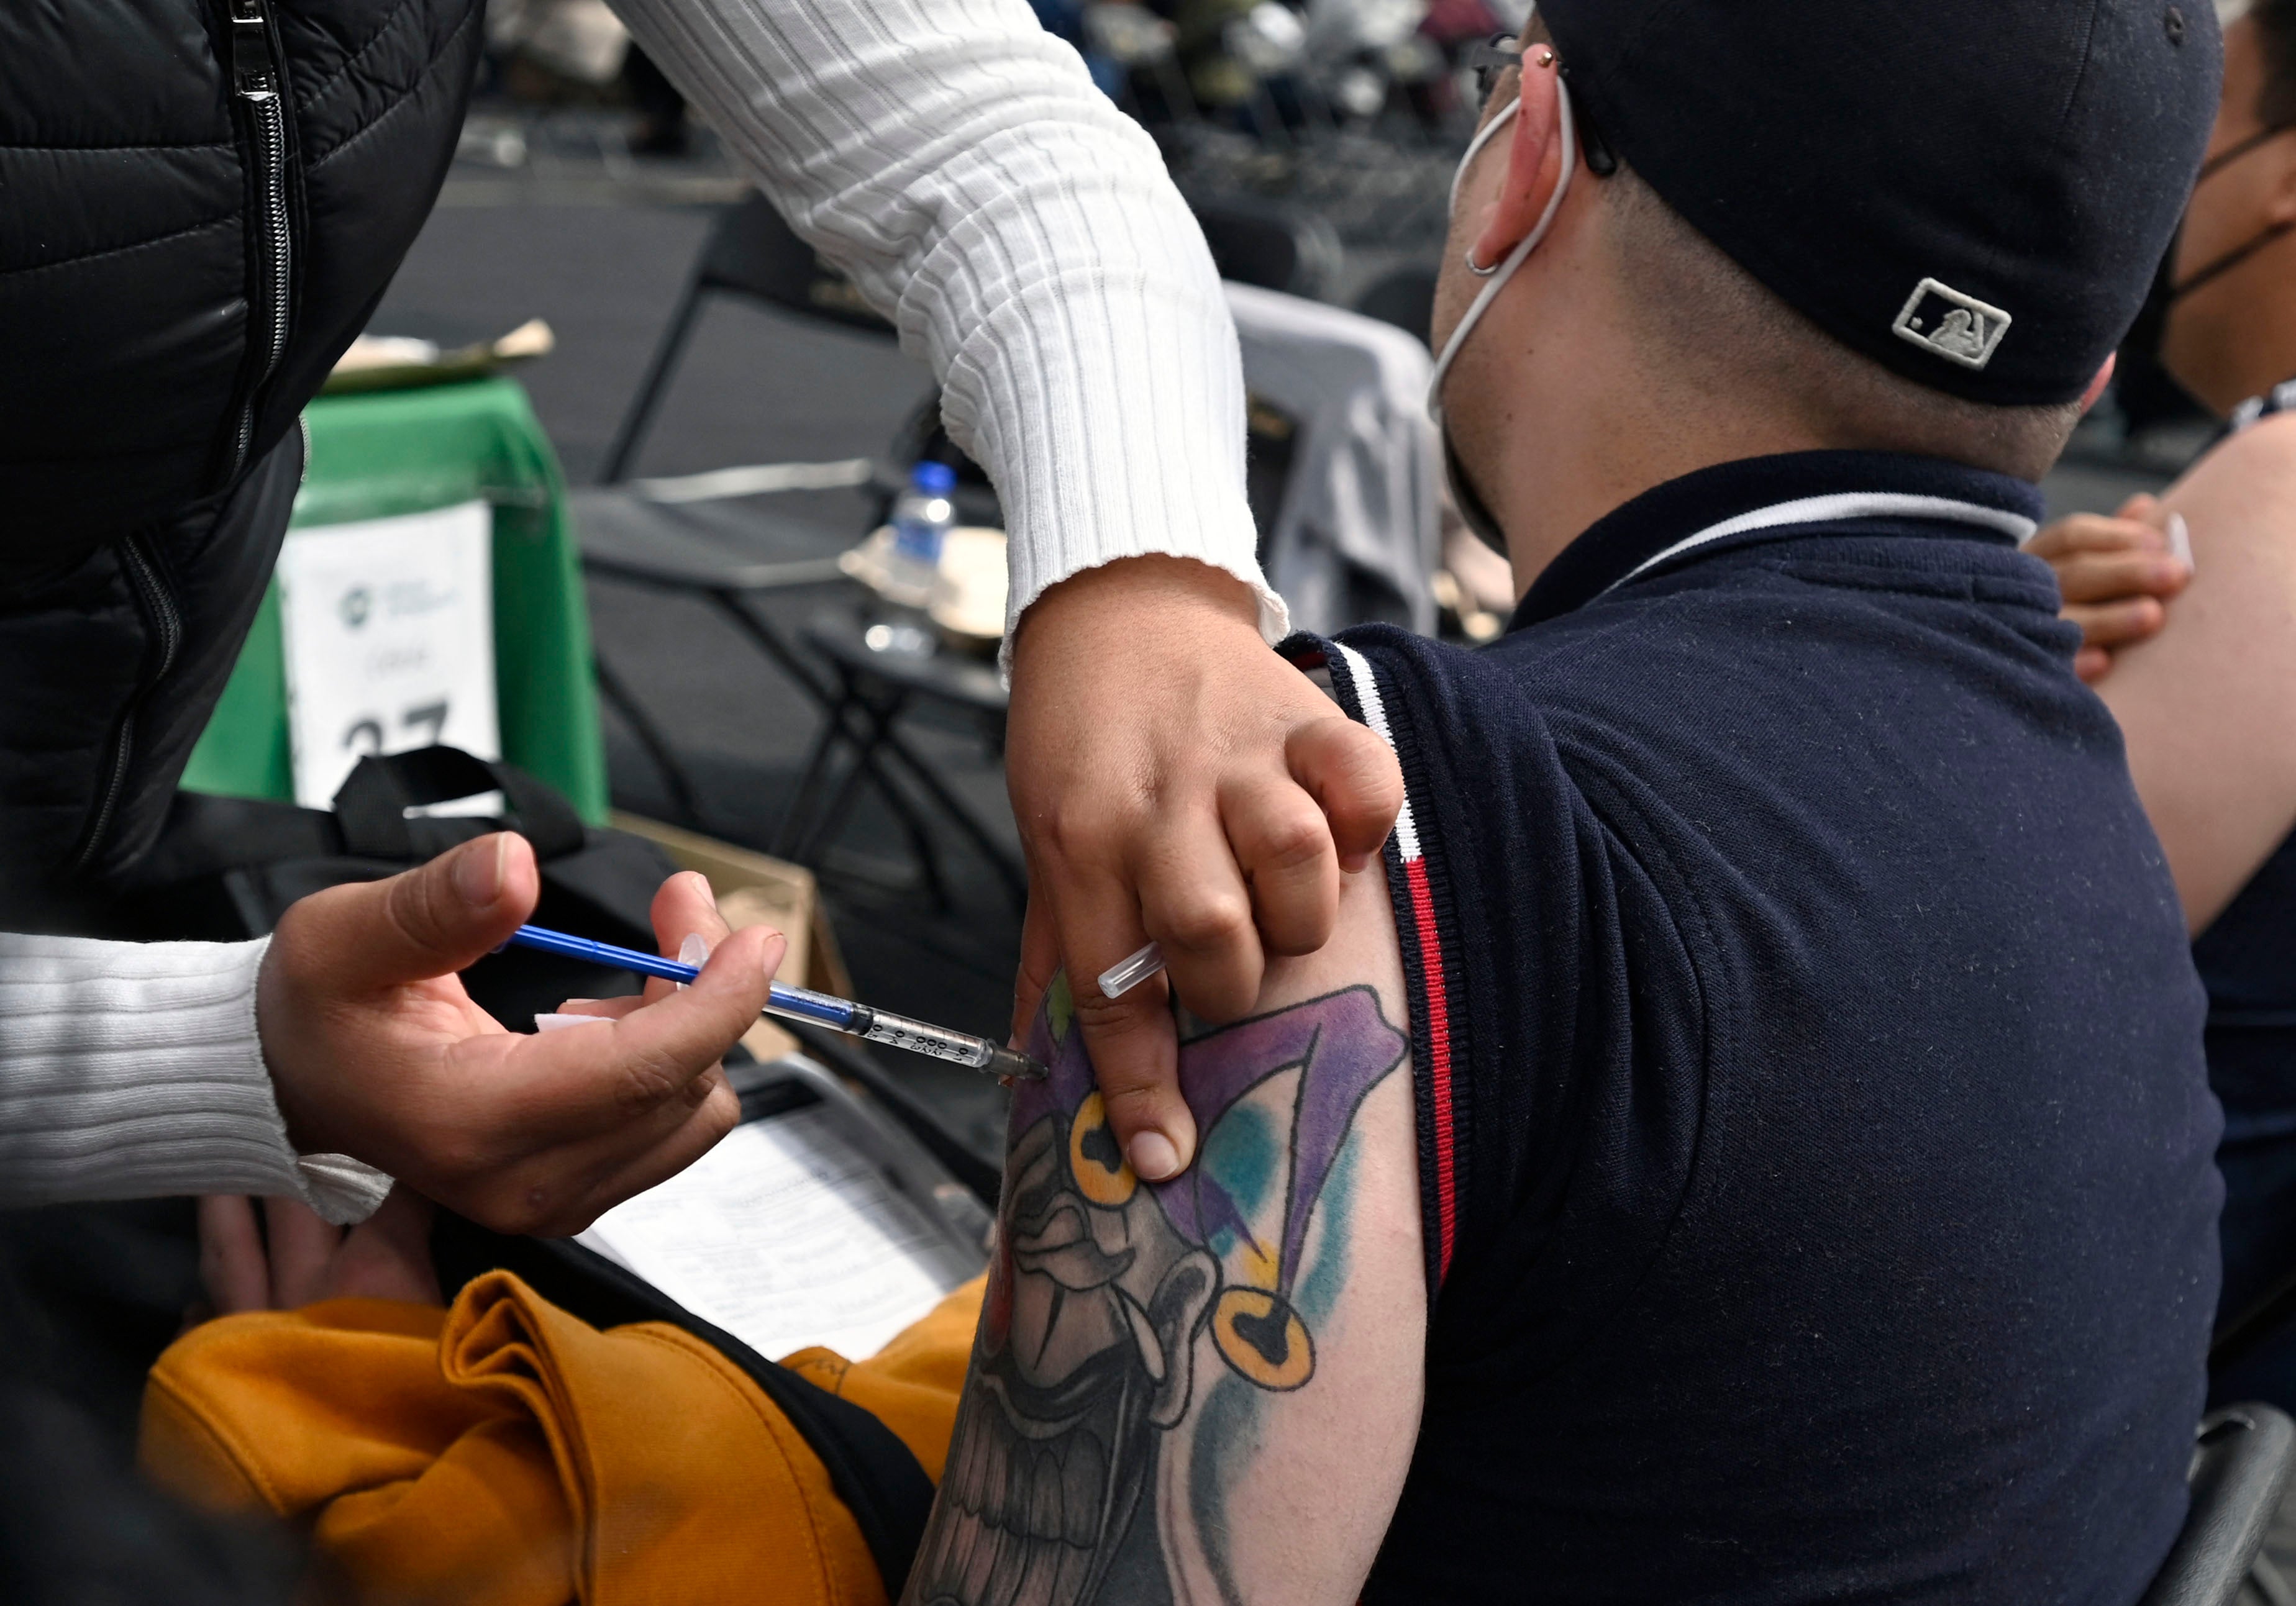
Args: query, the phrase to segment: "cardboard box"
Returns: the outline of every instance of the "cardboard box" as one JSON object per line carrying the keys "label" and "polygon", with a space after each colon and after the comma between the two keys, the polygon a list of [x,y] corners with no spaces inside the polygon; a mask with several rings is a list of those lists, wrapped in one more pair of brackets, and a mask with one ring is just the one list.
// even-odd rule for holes
{"label": "cardboard box", "polygon": [[[709,878],[727,925],[738,930],[762,923],[782,931],[790,945],[779,974],[782,980],[843,997],[851,997],[854,987],[822,910],[816,877],[804,867],[655,821],[617,811],[610,824],[657,843],[680,869],[697,872]],[[759,1061],[769,1061],[798,1049],[796,1039],[768,1020],[761,1020],[742,1040]]]}

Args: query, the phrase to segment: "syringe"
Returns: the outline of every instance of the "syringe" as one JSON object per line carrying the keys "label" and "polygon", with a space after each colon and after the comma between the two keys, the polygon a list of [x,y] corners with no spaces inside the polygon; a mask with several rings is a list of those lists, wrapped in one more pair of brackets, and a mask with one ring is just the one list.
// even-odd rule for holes
{"label": "syringe", "polygon": [[[1042,1079],[1048,1072],[1036,1059],[981,1037],[961,1033],[835,996],[771,981],[765,1012],[821,1024],[872,1041],[888,1044],[1001,1077]],[[690,983],[700,975],[700,967],[529,925],[522,925],[510,937],[508,944],[610,965],[669,980]]]}

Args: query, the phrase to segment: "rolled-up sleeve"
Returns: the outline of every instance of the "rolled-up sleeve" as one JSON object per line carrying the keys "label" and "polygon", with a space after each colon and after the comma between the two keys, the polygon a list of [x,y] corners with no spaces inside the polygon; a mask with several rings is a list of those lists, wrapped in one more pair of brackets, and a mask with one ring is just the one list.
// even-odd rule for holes
{"label": "rolled-up sleeve", "polygon": [[1244,399],[1235,334],[1202,234],[1165,171],[1153,141],[1095,89],[1073,48],[1043,31],[1023,0],[613,0],[641,45],[734,144],[796,230],[845,270],[941,381],[947,427],[996,481],[1011,536],[1008,623],[1059,579],[1115,559],[1154,553],[1196,558],[1252,586],[1271,642],[1285,631],[1284,606],[1262,577],[1244,488]]}

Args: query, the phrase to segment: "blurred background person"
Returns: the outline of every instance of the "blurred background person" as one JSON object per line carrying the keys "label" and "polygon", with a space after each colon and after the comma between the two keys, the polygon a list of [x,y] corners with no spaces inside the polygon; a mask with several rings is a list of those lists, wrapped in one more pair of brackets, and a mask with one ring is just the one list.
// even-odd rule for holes
{"label": "blurred background person", "polygon": [[2221,1231],[2226,1272],[2218,1333],[2227,1348],[2212,1393],[2296,1405],[2296,1336],[2276,1299],[2296,1276],[2296,418],[2284,415],[2296,392],[2296,3],[2259,0],[2228,9],[2225,92],[2204,165],[2158,291],[2159,350],[2168,374],[2232,431],[2160,496],[2136,497],[2115,516],[2078,515],[2049,526],[2032,544],[2057,569],[2069,618],[2084,630],[2079,665],[2120,723],[2136,782],[2180,891],[2210,1002],[2207,1043],[2210,1078],[2226,1115],[2219,1161],[2228,1188]]}

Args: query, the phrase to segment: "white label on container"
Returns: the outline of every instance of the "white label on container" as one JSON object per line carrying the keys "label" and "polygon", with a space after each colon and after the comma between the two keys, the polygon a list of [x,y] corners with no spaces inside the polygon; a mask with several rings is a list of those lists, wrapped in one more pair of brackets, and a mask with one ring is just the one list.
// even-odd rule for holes
{"label": "white label on container", "polygon": [[445,743],[488,759],[500,757],[494,658],[490,508],[480,501],[424,513],[291,530],[277,564],[296,801],[324,808],[359,758]]}

